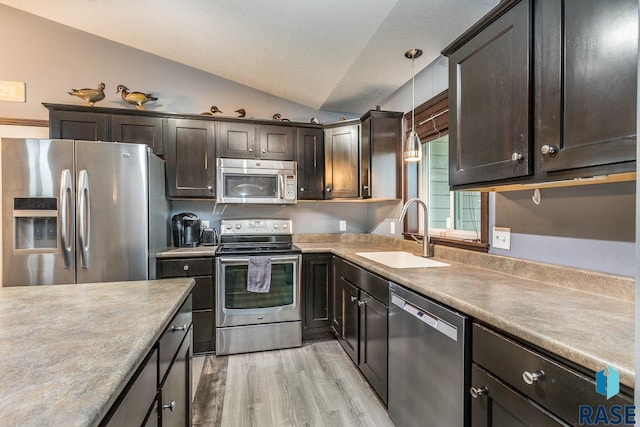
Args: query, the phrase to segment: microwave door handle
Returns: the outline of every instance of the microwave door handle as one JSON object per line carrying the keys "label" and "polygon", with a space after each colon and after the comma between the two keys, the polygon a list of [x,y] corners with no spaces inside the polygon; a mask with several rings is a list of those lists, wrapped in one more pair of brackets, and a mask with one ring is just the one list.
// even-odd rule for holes
{"label": "microwave door handle", "polygon": [[71,259],[72,251],[70,229],[68,222],[70,214],[70,202],[69,198],[72,192],[71,181],[71,173],[69,169],[64,169],[61,174],[60,190],[60,194],[59,198],[60,202],[60,235],[63,258],[63,263],[64,269],[70,269],[71,265]]}
{"label": "microwave door handle", "polygon": [[282,173],[279,174],[280,184],[279,190],[280,192],[280,199],[284,200],[285,196],[285,181],[284,174]]}

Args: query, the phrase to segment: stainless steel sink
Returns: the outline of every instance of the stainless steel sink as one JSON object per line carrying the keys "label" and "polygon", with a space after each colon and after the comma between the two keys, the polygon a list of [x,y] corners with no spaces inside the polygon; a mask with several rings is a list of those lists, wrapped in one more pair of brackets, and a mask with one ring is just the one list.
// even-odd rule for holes
{"label": "stainless steel sink", "polygon": [[449,266],[449,264],[433,260],[434,259],[420,257],[408,252],[400,251],[387,251],[383,252],[358,252],[357,255],[379,263],[392,268],[401,268],[442,267]]}

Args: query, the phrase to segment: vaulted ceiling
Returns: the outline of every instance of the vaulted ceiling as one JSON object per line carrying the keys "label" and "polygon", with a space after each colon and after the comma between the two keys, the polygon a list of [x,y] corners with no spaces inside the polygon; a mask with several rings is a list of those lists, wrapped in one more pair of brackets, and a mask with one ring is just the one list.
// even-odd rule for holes
{"label": "vaulted ceiling", "polygon": [[404,57],[404,51],[419,47],[425,54],[415,62],[416,73],[439,56],[441,49],[497,4],[498,0],[189,0],[0,0],[4,4],[89,33],[163,57],[312,108],[329,111],[362,112],[384,101],[411,78],[411,61]]}

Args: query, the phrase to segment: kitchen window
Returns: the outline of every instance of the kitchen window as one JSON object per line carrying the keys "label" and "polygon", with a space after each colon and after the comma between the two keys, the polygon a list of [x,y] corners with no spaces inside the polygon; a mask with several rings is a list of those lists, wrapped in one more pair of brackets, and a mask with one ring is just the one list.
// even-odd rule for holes
{"label": "kitchen window", "polygon": [[[422,142],[422,158],[419,163],[406,164],[405,198],[418,197],[427,203],[429,210],[429,233],[433,243],[484,251],[488,251],[488,193],[469,191],[450,191],[448,179],[449,160],[448,111],[448,91],[444,91],[415,109],[416,130]],[[405,237],[410,239],[412,234],[423,235],[421,213],[416,207],[405,223]],[[406,129],[411,129],[411,111],[405,114]]]}

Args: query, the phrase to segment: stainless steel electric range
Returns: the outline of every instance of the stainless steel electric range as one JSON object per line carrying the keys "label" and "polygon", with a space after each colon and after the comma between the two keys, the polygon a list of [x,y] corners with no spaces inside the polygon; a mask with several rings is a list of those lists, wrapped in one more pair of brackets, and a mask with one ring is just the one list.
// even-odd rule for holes
{"label": "stainless steel electric range", "polygon": [[[241,219],[241,220],[221,220],[220,243],[216,251],[216,354],[221,355],[294,347],[301,346],[301,309],[300,305],[301,273],[301,252],[292,242],[292,221],[285,219]],[[268,257],[270,266],[270,288],[268,292],[253,292],[248,289],[249,264],[252,257]]]}

